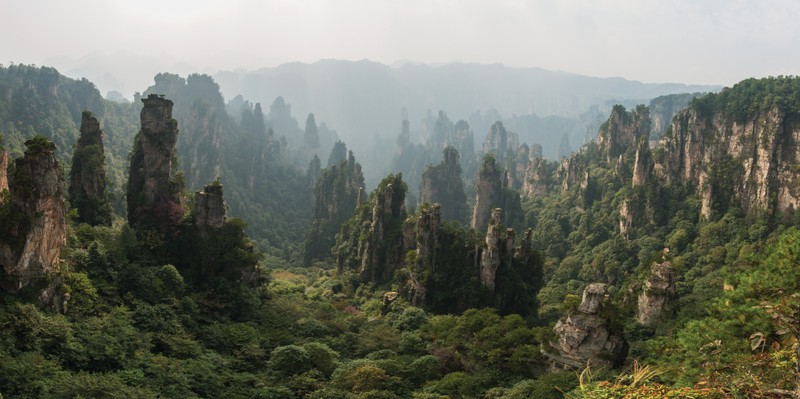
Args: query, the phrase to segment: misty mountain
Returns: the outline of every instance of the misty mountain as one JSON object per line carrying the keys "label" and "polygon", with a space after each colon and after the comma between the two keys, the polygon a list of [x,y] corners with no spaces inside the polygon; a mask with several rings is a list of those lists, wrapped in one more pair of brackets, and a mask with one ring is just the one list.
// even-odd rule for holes
{"label": "misty mountain", "polygon": [[[535,68],[514,68],[501,65],[453,64],[438,66],[407,64],[396,68],[366,60],[357,62],[333,60],[323,60],[312,64],[290,63],[254,71],[222,71],[213,76],[228,99],[240,94],[254,101],[268,104],[281,95],[300,115],[314,112],[318,119],[327,121],[355,151],[364,153],[383,138],[395,138],[399,132],[401,108],[408,110],[412,139],[420,139],[419,124],[430,112],[446,111],[453,120],[463,119],[470,122],[477,146],[483,141],[490,126],[500,118],[513,128],[533,126],[531,131],[519,132],[524,142],[540,142],[542,137],[550,136],[557,144],[565,133],[569,134],[573,149],[579,147],[585,137],[587,122],[594,123],[599,115],[606,115],[614,104],[632,104],[647,103],[653,98],[666,94],[719,91],[719,86],[667,83],[645,83],[618,78],[599,78]],[[543,144],[545,157],[556,158],[557,146]]]}

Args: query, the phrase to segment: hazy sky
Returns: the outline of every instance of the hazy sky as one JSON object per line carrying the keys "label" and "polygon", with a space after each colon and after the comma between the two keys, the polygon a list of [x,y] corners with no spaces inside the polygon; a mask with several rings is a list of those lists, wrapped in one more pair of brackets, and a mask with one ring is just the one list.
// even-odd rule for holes
{"label": "hazy sky", "polygon": [[800,0],[622,0],[614,1],[592,0],[537,1],[509,0],[231,0],[221,1],[199,0],[2,0],[0,7],[0,63],[30,63],[55,66],[63,72],[91,61],[118,77],[140,73],[149,81],[152,76],[145,64],[154,60],[176,72],[198,71],[212,73],[220,69],[255,69],[291,61],[311,62],[328,58],[355,60],[368,59],[391,65],[399,61],[431,63],[465,62],[496,63],[519,67],[537,67],[603,77],[616,76],[648,82],[673,82],[729,85],[746,77],[800,73]]}

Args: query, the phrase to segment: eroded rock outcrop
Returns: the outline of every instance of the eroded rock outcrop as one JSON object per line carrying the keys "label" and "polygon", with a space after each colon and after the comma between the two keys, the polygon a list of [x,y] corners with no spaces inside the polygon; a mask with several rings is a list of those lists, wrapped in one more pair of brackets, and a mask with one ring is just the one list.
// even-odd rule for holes
{"label": "eroded rock outcrop", "polygon": [[223,194],[223,186],[216,182],[205,186],[204,190],[195,192],[194,217],[195,225],[199,227],[208,227],[218,229],[224,225],[226,218],[226,209]]}
{"label": "eroded rock outcrop", "polygon": [[646,184],[653,171],[653,162],[648,142],[645,138],[640,138],[638,141],[635,158],[632,181],[632,187],[642,186]]}
{"label": "eroded rock outcrop", "polygon": [[656,168],[663,172],[666,182],[683,184],[694,188],[701,202],[702,217],[710,218],[725,213],[729,207],[738,207],[748,214],[762,214],[770,217],[782,213],[791,213],[800,206],[800,176],[797,172],[797,166],[800,161],[800,122],[798,78],[780,76],[760,79],[748,79],[722,91],[695,98],[688,108],[678,113],[660,143],[663,149],[656,158]]}
{"label": "eroded rock outcrop", "polygon": [[504,174],[502,170],[498,165],[494,157],[485,155],[482,168],[479,173],[477,185],[475,206],[473,212],[471,226],[474,230],[482,231],[486,229],[493,210],[494,208],[502,205],[502,197],[504,185]]}
{"label": "eroded rock outcrop", "polygon": [[404,247],[415,252],[415,264],[406,266],[412,268],[406,275],[407,279],[405,288],[406,296],[413,306],[427,306],[426,298],[428,291],[433,289],[424,277],[436,268],[437,258],[437,249],[439,242],[439,231],[441,224],[440,206],[436,204],[429,206],[423,206],[414,220],[410,218],[406,222],[404,229]]}
{"label": "eroded rock outcrop", "polygon": [[222,175],[221,168],[221,153],[220,148],[223,130],[219,116],[221,111],[207,100],[196,100],[192,105],[188,113],[182,120],[181,128],[184,132],[177,144],[177,149],[181,156],[187,187],[191,189],[199,187],[208,182],[218,178]]}
{"label": "eroded rock outcrop", "polygon": [[0,147],[0,192],[1,194],[4,190],[8,190],[8,179],[7,175],[8,163],[8,154],[5,150]]}
{"label": "eroded rock outcrop", "polygon": [[547,192],[550,181],[550,177],[551,173],[547,166],[548,162],[541,157],[541,147],[540,145],[538,151],[531,150],[531,154],[524,175],[522,189],[523,194],[527,197],[532,197],[545,194]]}
{"label": "eroded rock outcrop", "polygon": [[[677,293],[675,282],[675,272],[669,260],[665,260],[660,263],[654,263],[651,268],[651,274],[644,282],[644,286],[642,291],[638,297],[638,306],[637,319],[640,324],[648,326],[652,326],[661,321],[671,313],[673,303]],[[665,255],[669,251],[665,248]]]}
{"label": "eroded rock outcrop", "polygon": [[602,311],[607,294],[607,285],[600,283],[588,284],[583,293],[582,301],[575,312],[560,319],[554,327],[554,331],[558,336],[558,341],[549,343],[555,352],[544,351],[543,353],[550,359],[552,368],[557,369],[579,369],[589,366],[602,366],[611,367],[620,364],[626,355],[627,348],[624,339],[619,335],[610,330],[608,320],[602,316]]}
{"label": "eroded rock outcrop", "polygon": [[37,136],[25,143],[27,149],[23,157],[15,160],[14,174],[9,180],[10,202],[4,205],[8,211],[0,222],[0,264],[5,275],[0,280],[3,290],[16,291],[32,285],[41,290],[46,286],[48,278],[59,271],[59,258],[62,250],[66,245],[66,209],[64,196],[65,184],[62,170],[55,156],[55,145],[43,137]]}
{"label": "eroded rock outcrop", "polygon": [[519,146],[519,140],[516,134],[507,130],[503,125],[503,123],[498,121],[492,125],[483,144],[482,149],[482,154],[492,154],[500,165],[503,165],[509,152],[515,152]]}
{"label": "eroded rock outcrop", "polygon": [[513,253],[514,234],[514,229],[508,229],[505,240],[502,239],[501,223],[502,209],[496,208],[492,210],[485,237],[485,247],[481,253],[480,268],[480,277],[482,284],[491,291],[495,291],[495,281],[497,270],[505,260],[506,267],[510,267],[511,258],[507,255]]}
{"label": "eroded rock outcrop", "polygon": [[[335,241],[335,236],[342,224],[353,215],[356,208],[360,206],[360,199],[363,194],[364,179],[360,164],[356,160],[351,150],[346,158],[323,170],[315,183],[313,191],[314,199],[312,225],[305,245],[304,262],[309,265],[313,260],[329,258]],[[343,142],[340,147],[346,152]],[[330,159],[334,158],[333,151]]]}
{"label": "eroded rock outcrop", "polygon": [[442,217],[446,220],[456,220],[463,223],[467,223],[468,215],[467,199],[464,189],[458,152],[455,148],[447,146],[443,152],[443,161],[438,165],[429,167],[423,172],[420,199],[421,203],[440,203]]}
{"label": "eroded rock outcrop", "polygon": [[83,111],[79,138],[73,154],[70,176],[69,198],[71,206],[77,210],[78,216],[77,221],[94,225],[111,225],[112,213],[106,194],[105,156],[104,155],[103,132],[100,128],[100,123],[89,111]]}
{"label": "eroded rock outcrop", "polygon": [[406,218],[405,201],[406,186],[401,174],[387,176],[370,196],[368,204],[357,208],[353,221],[346,224],[337,236],[333,251],[339,272],[346,269],[357,270],[362,282],[385,283],[392,277],[395,271],[403,262],[404,255],[403,224]]}
{"label": "eroded rock outcrop", "polygon": [[597,139],[597,144],[606,155],[607,161],[609,164],[635,145],[640,137],[648,138],[651,124],[648,107],[639,104],[636,109],[629,112],[621,105],[615,105],[608,120],[599,128]]}
{"label": "eroded rock outcrop", "polygon": [[172,117],[173,102],[158,95],[151,95],[143,99],[144,106],[141,112],[141,128],[136,140],[131,158],[130,172],[127,191],[128,221],[133,226],[156,226],[163,232],[169,231],[177,225],[183,213],[179,195],[182,189],[181,184],[173,179],[173,162],[178,132],[177,122]]}

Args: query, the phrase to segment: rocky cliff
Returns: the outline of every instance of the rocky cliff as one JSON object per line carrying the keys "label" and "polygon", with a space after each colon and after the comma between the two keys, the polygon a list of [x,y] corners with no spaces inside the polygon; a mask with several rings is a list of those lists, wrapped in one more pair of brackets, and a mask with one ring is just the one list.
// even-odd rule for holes
{"label": "rocky cliff", "polygon": [[402,264],[404,255],[403,224],[406,218],[405,201],[406,185],[400,174],[387,176],[371,195],[369,201],[358,209],[352,220],[346,224],[337,236],[336,245],[333,250],[339,270],[353,269],[357,271],[362,282],[385,283],[393,276],[395,270]]}
{"label": "rocky cliff", "polygon": [[560,319],[554,327],[554,331],[558,337],[558,341],[549,343],[555,352],[546,351],[542,352],[550,359],[552,368],[557,369],[580,369],[590,366],[612,367],[620,364],[626,356],[627,348],[624,340],[621,336],[610,330],[607,319],[601,315],[607,294],[607,284],[594,283],[588,285],[584,290],[582,300],[576,311]]}
{"label": "rocky cliff", "polygon": [[675,115],[683,109],[687,108],[692,99],[701,95],[701,93],[683,93],[681,94],[674,94],[656,97],[650,101],[648,106],[651,119],[651,125],[650,140],[656,140],[661,137],[667,129],[671,126],[671,122]]}
{"label": "rocky cliff", "polygon": [[194,212],[193,213],[196,227],[208,227],[218,229],[222,227],[226,220],[226,209],[223,194],[223,186],[216,182],[205,186],[204,190],[195,192]]}
{"label": "rocky cliff", "polygon": [[438,165],[429,167],[423,172],[420,199],[421,203],[438,203],[441,207],[441,217],[446,220],[455,220],[463,223],[467,223],[468,215],[467,199],[464,189],[458,151],[453,147],[447,146],[443,152],[443,161]]}
{"label": "rocky cliff", "polygon": [[196,100],[192,105],[188,113],[183,119],[181,126],[183,132],[176,146],[177,151],[181,156],[186,185],[190,188],[202,187],[203,184],[218,178],[222,175],[221,166],[222,161],[220,148],[222,136],[222,127],[219,114],[225,111],[217,109],[206,100]]}
{"label": "rocky cliff", "polygon": [[[306,240],[304,259],[306,264],[310,264],[314,259],[325,259],[331,257],[331,249],[335,242],[335,236],[342,224],[353,215],[358,205],[359,193],[364,189],[364,178],[361,170],[361,166],[356,160],[351,150],[346,158],[321,171],[319,178],[315,182],[313,192],[312,225]],[[346,147],[341,143],[342,148],[346,153]],[[332,151],[331,160],[336,153]]]}
{"label": "rocky cliff", "polygon": [[141,112],[141,130],[137,136],[132,155],[127,192],[128,220],[130,225],[156,226],[163,232],[169,231],[176,226],[183,214],[179,195],[182,189],[180,182],[173,179],[173,164],[178,133],[177,121],[172,116],[173,102],[156,94],[152,94],[142,100],[144,106]]}
{"label": "rocky cliff", "polygon": [[[643,288],[638,297],[637,305],[637,319],[640,324],[648,326],[652,326],[668,317],[673,309],[674,303],[677,293],[675,278],[675,272],[669,260],[666,259],[659,263],[655,262],[651,267],[651,272],[649,277],[645,279]],[[668,254],[668,249],[665,249],[665,258]]]}
{"label": "rocky cliff", "polygon": [[476,191],[476,196],[475,205],[472,216],[471,227],[478,231],[482,231],[487,228],[492,209],[502,206],[502,198],[504,186],[504,173],[497,163],[494,157],[490,156],[484,156],[483,165],[479,173]]}
{"label": "rocky cliff", "polygon": [[1,194],[4,190],[8,190],[8,178],[7,174],[8,164],[8,154],[0,145],[0,192]]}
{"label": "rocky cliff", "polygon": [[0,208],[0,263],[5,274],[0,280],[3,289],[13,291],[34,285],[39,289],[43,288],[48,278],[59,270],[59,259],[61,251],[66,245],[66,208],[64,198],[64,181],[63,172],[56,158],[54,144],[41,136],[37,136],[25,143],[27,149],[23,157],[15,160],[14,174],[9,180],[10,200]]}
{"label": "rocky cliff", "polygon": [[800,160],[800,115],[797,105],[798,92],[787,78],[756,79],[746,80],[718,94],[711,94],[693,101],[689,108],[679,113],[673,120],[671,128],[662,139],[656,169],[664,171],[666,182],[685,184],[695,189],[701,201],[701,214],[708,219],[716,212],[724,213],[729,206],[740,206],[746,213],[761,212],[772,215],[778,212],[792,212],[800,207],[800,176],[797,172],[797,165]]}
{"label": "rocky cliff", "polygon": [[608,120],[599,128],[597,139],[597,143],[601,150],[606,156],[607,161],[609,164],[614,161],[635,145],[640,137],[649,138],[651,122],[648,108],[643,105],[639,105],[635,110],[627,111],[623,105],[615,105]]}
{"label": "rocky cliff", "polygon": [[110,226],[112,218],[112,212],[106,193],[105,157],[104,153],[103,136],[99,121],[88,111],[83,111],[79,138],[73,154],[70,176],[69,197],[70,205],[76,209],[78,214],[78,222],[94,225],[102,224]]}
{"label": "rocky cliff", "polygon": [[537,152],[534,150],[535,146],[532,148],[530,157],[523,178],[522,192],[527,197],[532,197],[545,194],[547,192],[550,182],[550,178],[552,171],[548,169],[548,162],[542,158],[540,145]]}

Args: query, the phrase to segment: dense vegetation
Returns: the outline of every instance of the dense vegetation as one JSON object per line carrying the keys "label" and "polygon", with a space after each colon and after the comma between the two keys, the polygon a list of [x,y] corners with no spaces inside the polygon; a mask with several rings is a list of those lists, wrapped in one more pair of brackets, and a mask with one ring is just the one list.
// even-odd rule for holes
{"label": "dense vegetation", "polygon": [[[607,149],[590,142],[568,160],[575,179],[551,161],[542,167],[549,175],[542,194],[524,196],[505,186],[517,216],[505,225],[530,228],[531,257],[498,272],[494,296],[472,266],[485,243],[484,231],[469,230],[457,222],[442,222],[430,252],[410,251],[426,244],[420,222],[437,209],[431,204],[407,206],[406,174],[391,174],[358,203],[358,189],[363,183],[359,165],[342,144],[333,146],[326,169],[308,148],[295,150],[269,132],[260,105],[239,104],[240,116],[232,116],[209,77],[160,75],[150,92],[171,89],[181,134],[190,135],[177,145],[181,169],[198,180],[221,177],[233,217],[220,230],[199,229],[188,211],[175,220],[174,236],[155,235],[122,221],[119,196],[126,173],[119,163],[134,146],[131,130],[139,104],[114,104],[95,96],[91,83],[67,80],[48,68],[16,66],[0,69],[0,83],[14,101],[0,102],[6,148],[16,155],[21,139],[38,131],[54,141],[63,159],[70,159],[82,107],[105,117],[107,174],[115,200],[116,218],[111,226],[70,222],[59,280],[69,300],[60,313],[0,291],[0,393],[6,397],[75,397],[390,398],[762,398],[787,396],[796,385],[800,329],[800,215],[789,213],[746,213],[732,201],[717,205],[711,217],[701,217],[698,194],[680,182],[663,186],[654,178],[633,186],[637,145],[622,148],[611,158]],[[588,368],[555,372],[542,351],[557,339],[552,327],[565,315],[575,315],[584,286],[597,281],[610,285],[603,317],[626,338],[630,350],[622,369]],[[695,99],[691,106],[698,112],[716,112],[738,120],[778,105],[792,118],[797,118],[798,77],[746,81],[719,94]],[[668,261],[675,270],[676,299],[671,314],[649,327],[636,321],[637,296],[654,263]],[[443,150],[447,140],[431,140],[427,146],[404,143],[394,162],[413,164]],[[434,287],[424,302],[412,306],[405,284],[412,278]],[[450,202],[464,208],[475,187],[456,184]],[[721,164],[709,177],[723,194],[731,174]],[[324,132],[309,115],[305,137],[295,142],[312,142]],[[624,202],[638,217],[622,235],[619,226]],[[462,170],[467,180],[477,178],[476,153]],[[200,173],[191,165],[215,159],[219,169]],[[273,108],[281,123],[290,123],[282,98]],[[443,135],[464,132],[441,117]],[[311,168],[285,161],[300,155],[310,157]],[[74,100],[86,91],[95,102]],[[502,240],[514,233],[497,226]],[[196,144],[219,144],[220,152]],[[425,175],[432,177],[440,171],[431,166]],[[8,217],[6,206],[0,208],[0,219]],[[412,158],[414,147],[426,153]],[[436,269],[413,268],[435,263]],[[437,260],[419,259],[420,252]]]}

